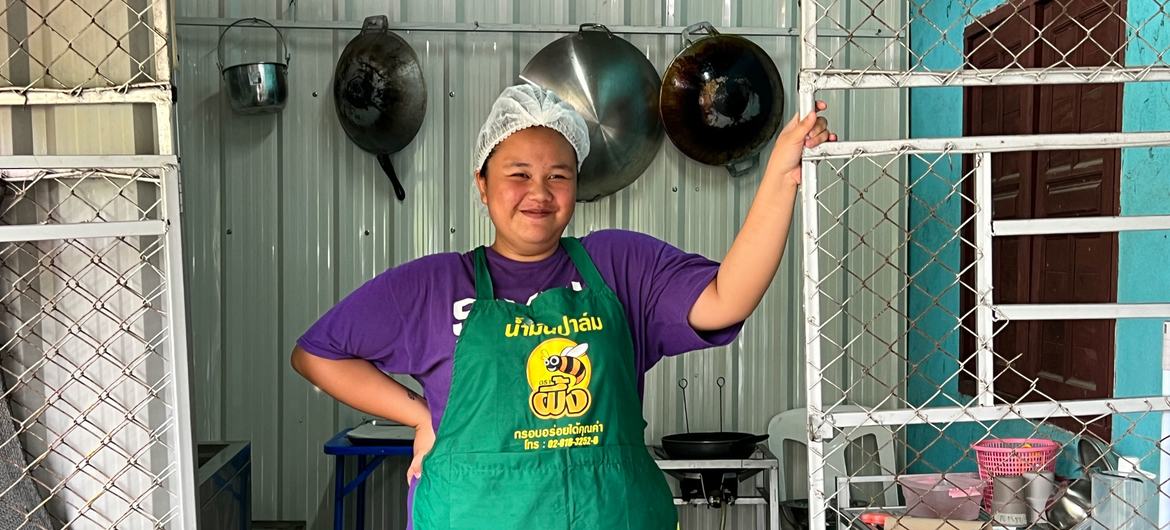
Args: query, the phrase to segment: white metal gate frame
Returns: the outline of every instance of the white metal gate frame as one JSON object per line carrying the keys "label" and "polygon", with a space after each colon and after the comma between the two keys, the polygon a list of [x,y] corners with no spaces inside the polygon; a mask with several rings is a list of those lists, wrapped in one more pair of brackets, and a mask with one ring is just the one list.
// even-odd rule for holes
{"label": "white metal gate frame", "polygon": [[[151,23],[154,77],[151,81],[115,86],[77,87],[70,89],[53,89],[26,87],[0,87],[0,106],[119,104],[151,104],[154,118],[157,155],[70,156],[0,156],[0,168],[7,170],[151,170],[162,175],[159,219],[131,221],[98,221],[64,224],[0,225],[0,243],[153,236],[161,238],[164,279],[167,297],[165,350],[171,367],[165,382],[172,416],[151,427],[164,430],[176,446],[171,447],[165,475],[154,477],[155,487],[164,486],[177,500],[168,512],[156,516],[160,527],[196,529],[195,457],[190,398],[189,365],[181,231],[181,196],[179,166],[174,137],[171,71],[173,54],[170,38],[173,34],[169,0],[151,0],[149,10]],[[133,499],[132,509],[138,506],[140,499]]]}
{"label": "white metal gate frame", "polygon": [[[1031,135],[835,142],[807,151],[802,166],[802,226],[808,428],[807,438],[809,529],[825,530],[828,511],[825,479],[826,451],[838,428],[1020,419],[1026,420],[1124,413],[1170,411],[1170,395],[994,405],[993,323],[1013,320],[1170,319],[1170,302],[1154,304],[994,304],[991,278],[992,238],[1008,236],[1140,231],[1170,229],[1170,215],[1148,216],[1092,217],[991,221],[991,154],[1024,150],[1113,149],[1170,145],[1170,132]],[[821,341],[819,234],[817,203],[818,163],[825,160],[889,155],[944,154],[972,154],[975,158],[975,241],[977,405],[834,413],[824,404]],[[996,71],[912,72],[831,70],[818,67],[818,6],[815,1],[804,0],[800,7],[800,72],[798,84],[800,116],[814,111],[817,90],[1039,84],[1122,83],[1170,80],[1170,67],[1005,69]]]}

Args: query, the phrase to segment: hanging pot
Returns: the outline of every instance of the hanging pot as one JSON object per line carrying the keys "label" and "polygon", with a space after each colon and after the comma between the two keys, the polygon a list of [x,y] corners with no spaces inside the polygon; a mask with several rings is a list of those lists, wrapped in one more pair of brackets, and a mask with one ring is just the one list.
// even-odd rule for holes
{"label": "hanging pot", "polygon": [[364,150],[377,156],[378,162],[393,186],[398,199],[403,200],[406,194],[391,163],[390,155],[399,151],[411,142],[421,127],[426,110],[427,98],[425,83],[417,56],[406,41],[388,29],[387,17],[379,15],[366,18],[360,33],[347,44],[337,64],[333,84],[334,100],[339,121],[350,140]]}
{"label": "hanging pot", "polygon": [[521,72],[521,79],[551,90],[577,110],[584,118],[589,128],[591,149],[579,172],[577,199],[586,202],[595,200],[623,189],[639,177],[654,159],[662,142],[663,132],[657,109],[660,79],[656,70],[643,53],[627,41],[613,34],[604,25],[588,23],[580,26],[577,33],[558,39],[538,52]]}
{"label": "hanging pot", "polygon": [[[232,23],[221,33],[217,46],[217,64],[226,89],[231,108],[236,112],[245,115],[275,113],[283,109],[287,100],[288,90],[287,72],[290,56],[282,33],[270,23],[258,18],[245,18]],[[244,63],[224,68],[223,44],[224,38],[229,30],[242,23],[268,26],[277,33],[285,62],[270,62]]]}
{"label": "hanging pot", "polygon": [[[667,135],[679,150],[689,157],[704,164],[725,166],[734,178],[752,171],[758,163],[759,151],[774,137],[781,127],[784,107],[783,85],[775,64],[763,49],[746,38],[718,33],[710,23],[702,22],[687,27],[682,34],[686,46],[675,58],[665,72],[661,86],[660,107],[664,127]],[[702,30],[707,36],[692,41],[692,36]]]}

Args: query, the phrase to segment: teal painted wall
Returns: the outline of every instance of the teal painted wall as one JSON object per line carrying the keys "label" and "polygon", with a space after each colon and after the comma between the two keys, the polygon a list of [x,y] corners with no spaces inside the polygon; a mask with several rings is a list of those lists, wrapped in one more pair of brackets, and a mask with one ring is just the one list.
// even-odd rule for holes
{"label": "teal painted wall", "polygon": [[[1170,252],[1170,231],[1122,233],[1119,238],[1118,302],[1170,302],[1170,272],[1166,265]],[[1160,394],[1161,320],[1127,320],[1118,322],[1117,333],[1115,395],[1120,397]],[[1125,149],[1122,154],[1121,215],[1170,214],[1170,148]],[[1126,86],[1123,95],[1123,132],[1170,131],[1170,83],[1134,83]],[[1170,30],[1165,12],[1151,0],[1129,0],[1129,17],[1132,22],[1154,20],[1143,28],[1142,39],[1133,39],[1127,50],[1126,63],[1131,66],[1148,65],[1157,61],[1155,51],[1170,48]],[[1150,455],[1142,466],[1153,471],[1158,469],[1153,443],[1159,438],[1160,415],[1134,416],[1115,422],[1114,439],[1119,440],[1118,449],[1124,454],[1138,456]]]}
{"label": "teal painted wall", "polygon": [[[915,200],[909,204],[909,226],[917,227],[911,235],[919,244],[909,246],[909,267],[916,280],[908,298],[908,311],[912,321],[920,319],[919,332],[909,335],[908,400],[912,405],[946,406],[969,402],[957,389],[958,349],[957,317],[960,293],[954,271],[959,270],[959,246],[953,239],[953,227],[960,223],[960,200],[949,195],[961,172],[961,158],[955,155],[935,164],[928,176],[926,163],[914,159],[909,167]],[[1063,430],[1016,420],[987,428],[976,423],[956,424],[942,431],[928,425],[907,428],[909,472],[920,473],[947,470],[974,471],[974,456],[967,447],[990,432],[995,437],[1043,436],[1065,443],[1073,437]],[[1004,3],[1000,0],[978,1],[965,17],[961,2],[914,1],[915,20],[911,23],[911,48],[923,58],[925,68],[946,71],[960,66],[963,29],[974,19]],[[1119,302],[1170,301],[1170,276],[1163,265],[1170,254],[1170,234],[1156,233],[1123,234],[1120,240]],[[1156,321],[1131,321],[1118,324],[1116,396],[1158,394],[1161,323]],[[1122,154],[1122,215],[1170,213],[1170,174],[1161,169],[1170,167],[1170,149],[1128,149]],[[962,88],[927,88],[910,90],[910,135],[915,138],[962,136]],[[1123,131],[1170,131],[1170,91],[1164,83],[1126,86]],[[1158,434],[1159,418],[1151,416],[1135,423],[1135,417],[1115,421],[1115,438],[1124,454],[1148,455]],[[1149,45],[1137,38],[1127,51],[1128,64],[1150,64],[1154,49],[1166,49],[1170,34],[1163,15],[1160,23],[1145,24],[1143,35]],[[1157,16],[1157,4],[1152,0],[1130,0],[1130,21],[1145,21]],[[1057,463],[1061,474],[1076,474],[1075,460],[1065,455]],[[1156,462],[1150,460],[1144,466],[1156,470]],[[944,39],[954,46],[937,44]],[[1152,107],[1165,112],[1149,112]]]}

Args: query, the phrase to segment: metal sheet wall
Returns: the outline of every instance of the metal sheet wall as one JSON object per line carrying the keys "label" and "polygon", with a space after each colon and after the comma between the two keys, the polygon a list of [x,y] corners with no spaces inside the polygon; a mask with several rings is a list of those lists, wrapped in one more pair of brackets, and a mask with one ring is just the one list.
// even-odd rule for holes
{"label": "metal sheet wall", "polygon": [[[307,520],[314,529],[327,528],[331,520],[333,463],[321,453],[322,442],[341,428],[358,422],[362,416],[314,390],[288,367],[287,357],[296,337],[339,298],[387,267],[433,252],[463,251],[490,240],[490,222],[476,209],[469,172],[471,143],[497,92],[512,82],[529,57],[559,34],[404,33],[422,60],[431,105],[417,140],[393,159],[409,196],[399,204],[373,158],[347,141],[333,114],[330,84],[335,61],[354,31],[287,30],[292,56],[289,106],[278,116],[242,117],[232,114],[220,96],[215,56],[217,29],[179,26],[179,126],[184,186],[185,238],[190,299],[196,434],[199,440],[252,440],[255,519]],[[804,404],[799,241],[795,236],[771,290],[734,345],[665,361],[648,375],[645,403],[648,441],[684,428],[677,379],[690,378],[691,426],[717,428],[720,404],[714,380],[726,376],[729,391],[723,409],[727,425],[738,430],[763,432],[771,415]],[[681,25],[707,19],[719,26],[794,26],[798,18],[795,0],[574,0],[551,3],[538,0],[442,1],[406,0],[297,0],[295,20],[357,20],[379,13],[400,21],[550,24]],[[687,250],[719,259],[726,252],[753,198],[759,174],[731,181],[724,170],[690,162],[667,142],[648,171],[629,188],[593,204],[580,205],[569,231],[578,235],[600,228],[618,227],[645,232]],[[902,130],[903,98],[898,92],[874,91],[848,96],[826,94],[837,131],[849,138],[891,138]],[[403,461],[383,466],[372,483],[369,523],[374,528],[399,528],[403,520]],[[176,5],[178,17],[293,17],[282,2],[195,0]],[[795,102],[796,39],[789,37],[753,38],[772,55],[785,78],[788,102]],[[680,45],[678,36],[628,36],[662,72]],[[718,511],[684,509],[684,529],[718,526]],[[744,509],[729,521],[729,528],[752,528],[754,511]],[[852,400],[877,400],[881,392],[862,389]],[[901,9],[901,3],[886,2],[882,9]],[[900,370],[893,362],[881,369]]]}

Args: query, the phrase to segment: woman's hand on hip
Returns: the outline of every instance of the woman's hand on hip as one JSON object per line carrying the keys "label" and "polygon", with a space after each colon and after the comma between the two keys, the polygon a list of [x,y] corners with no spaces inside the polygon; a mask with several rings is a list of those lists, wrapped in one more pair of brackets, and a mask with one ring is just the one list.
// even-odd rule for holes
{"label": "woman's hand on hip", "polygon": [[435,440],[435,434],[430,422],[428,421],[416,427],[413,447],[414,455],[410,465],[408,468],[406,478],[408,486],[413,480],[420,479],[422,472],[422,462],[425,457],[433,447]]}

